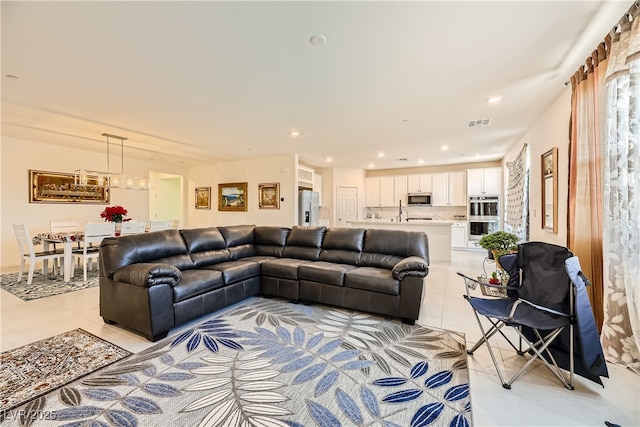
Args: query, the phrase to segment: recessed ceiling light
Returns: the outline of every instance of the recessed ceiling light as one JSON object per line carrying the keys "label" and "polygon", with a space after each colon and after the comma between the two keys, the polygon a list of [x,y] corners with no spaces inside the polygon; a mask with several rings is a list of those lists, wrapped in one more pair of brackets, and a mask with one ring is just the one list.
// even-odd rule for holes
{"label": "recessed ceiling light", "polygon": [[331,163],[333,160],[331,156],[327,156],[326,158],[326,162],[329,163]]}
{"label": "recessed ceiling light", "polygon": [[297,130],[292,130],[290,133],[291,136],[296,137],[301,135],[301,132]]}
{"label": "recessed ceiling light", "polygon": [[492,103],[496,103],[502,100],[502,97],[500,96],[494,96],[487,99],[487,102]]}
{"label": "recessed ceiling light", "polygon": [[447,151],[449,149],[448,145],[442,145],[441,147],[441,151]]}
{"label": "recessed ceiling light", "polygon": [[310,37],[309,42],[313,45],[318,46],[322,45],[326,43],[326,38],[324,35],[320,34],[315,34]]}
{"label": "recessed ceiling light", "polygon": [[419,164],[423,164],[424,162],[424,161],[421,157],[418,161]]}
{"label": "recessed ceiling light", "polygon": [[383,151],[379,151],[377,154],[378,158],[383,158],[385,155]]}
{"label": "recessed ceiling light", "polygon": [[370,168],[374,168],[376,166],[372,163],[369,163],[368,167]]}

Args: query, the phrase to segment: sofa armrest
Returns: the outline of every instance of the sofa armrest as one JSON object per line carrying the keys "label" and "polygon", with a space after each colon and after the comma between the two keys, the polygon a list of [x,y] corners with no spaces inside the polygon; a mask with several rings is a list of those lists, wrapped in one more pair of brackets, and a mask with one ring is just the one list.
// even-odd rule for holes
{"label": "sofa armrest", "polygon": [[423,258],[416,256],[412,256],[404,259],[400,261],[393,267],[392,272],[393,277],[398,280],[402,280],[406,276],[412,276],[423,277],[427,276],[429,269],[429,265],[427,260]]}
{"label": "sofa armrest", "polygon": [[128,283],[143,287],[151,287],[156,285],[165,284],[173,286],[180,282],[182,275],[179,269],[172,265],[168,264],[146,263],[139,263],[127,266],[117,270],[113,273],[113,280],[115,281]]}

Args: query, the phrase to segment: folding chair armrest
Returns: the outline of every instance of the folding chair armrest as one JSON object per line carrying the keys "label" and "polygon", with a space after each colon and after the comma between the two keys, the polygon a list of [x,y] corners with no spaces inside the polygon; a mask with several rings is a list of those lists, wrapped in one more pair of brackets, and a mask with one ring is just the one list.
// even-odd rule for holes
{"label": "folding chair armrest", "polygon": [[511,312],[510,317],[512,317],[520,303],[524,303],[539,310],[552,314],[561,316],[569,318],[572,315],[565,313],[546,307],[538,305],[524,299],[518,299],[514,304]]}
{"label": "folding chair armrest", "polygon": [[469,290],[475,290],[481,283],[475,279],[474,279],[463,274],[463,273],[458,272],[456,273],[464,279],[464,281],[467,295],[469,295]]}

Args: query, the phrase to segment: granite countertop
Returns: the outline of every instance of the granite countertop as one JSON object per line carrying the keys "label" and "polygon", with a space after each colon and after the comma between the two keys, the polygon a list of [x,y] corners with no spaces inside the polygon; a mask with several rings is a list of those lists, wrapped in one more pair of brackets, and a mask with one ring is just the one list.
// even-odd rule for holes
{"label": "granite countertop", "polygon": [[396,221],[392,221],[389,219],[366,219],[368,220],[354,221],[347,221],[348,223],[360,225],[377,225],[375,224],[383,225],[397,225],[401,226],[414,225],[418,226],[431,225],[450,225],[458,221],[448,220],[441,220],[437,219],[429,220],[412,220],[408,221],[404,220],[401,222]]}

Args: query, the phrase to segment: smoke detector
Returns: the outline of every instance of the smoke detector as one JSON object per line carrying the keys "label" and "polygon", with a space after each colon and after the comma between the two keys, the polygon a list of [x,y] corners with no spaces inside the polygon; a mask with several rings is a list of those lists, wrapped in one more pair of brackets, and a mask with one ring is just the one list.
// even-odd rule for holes
{"label": "smoke detector", "polygon": [[468,128],[471,128],[483,126],[487,126],[491,124],[491,118],[487,118],[485,119],[473,120],[468,122],[467,125]]}

